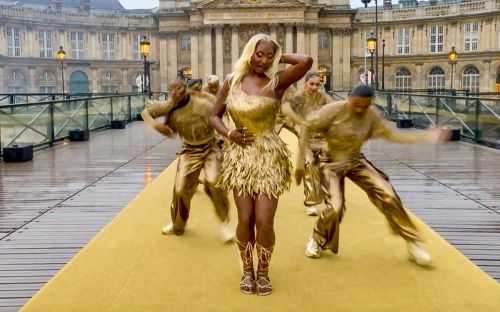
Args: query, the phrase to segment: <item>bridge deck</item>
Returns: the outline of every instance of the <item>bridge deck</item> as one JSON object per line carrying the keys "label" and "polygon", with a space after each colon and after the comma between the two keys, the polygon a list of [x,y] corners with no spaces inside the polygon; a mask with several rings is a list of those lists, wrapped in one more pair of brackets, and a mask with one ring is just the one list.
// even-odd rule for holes
{"label": "bridge deck", "polygon": [[[149,130],[140,121],[128,125],[125,130],[110,130],[91,135],[90,142],[73,142],[36,152],[32,163],[0,163],[0,299],[0,311],[15,311],[31,297],[140,191],[175,158],[180,142],[167,140]],[[460,142],[453,142],[441,145],[400,145],[383,142],[372,142],[366,146],[365,153],[377,166],[388,174],[407,207],[492,277],[500,282],[500,196],[498,164],[499,151]]]}

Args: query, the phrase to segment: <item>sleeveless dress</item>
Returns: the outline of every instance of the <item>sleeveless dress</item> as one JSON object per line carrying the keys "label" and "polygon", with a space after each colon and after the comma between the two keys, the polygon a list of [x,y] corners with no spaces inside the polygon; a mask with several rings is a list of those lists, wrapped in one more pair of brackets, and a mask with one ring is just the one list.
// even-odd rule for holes
{"label": "sleeveless dress", "polygon": [[223,147],[224,158],[221,167],[221,172],[217,185],[228,191],[235,188],[240,190],[239,195],[252,196],[262,194],[277,198],[289,187],[291,179],[291,170],[290,153],[285,144],[275,131],[275,120],[280,107],[280,101],[269,97],[257,95],[249,95],[244,92],[239,84],[230,89],[226,102],[226,109],[238,129],[246,126],[246,131],[256,136],[254,143],[243,147],[231,141],[225,143]]}

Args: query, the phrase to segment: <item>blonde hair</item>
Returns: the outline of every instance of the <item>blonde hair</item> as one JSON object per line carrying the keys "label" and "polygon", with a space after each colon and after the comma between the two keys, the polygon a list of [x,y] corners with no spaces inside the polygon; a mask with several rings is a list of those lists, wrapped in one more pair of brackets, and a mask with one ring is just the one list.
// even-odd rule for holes
{"label": "blonde hair", "polygon": [[248,41],[243,50],[242,54],[235,64],[231,78],[230,87],[231,89],[240,82],[245,74],[249,71],[250,67],[250,61],[254,53],[257,46],[261,41],[266,42],[272,42],[275,48],[275,52],[274,59],[272,65],[269,70],[264,73],[271,81],[263,88],[268,88],[273,91],[278,83],[278,78],[276,74],[278,70],[279,61],[282,55],[282,50],[280,45],[270,36],[266,34],[256,34]]}

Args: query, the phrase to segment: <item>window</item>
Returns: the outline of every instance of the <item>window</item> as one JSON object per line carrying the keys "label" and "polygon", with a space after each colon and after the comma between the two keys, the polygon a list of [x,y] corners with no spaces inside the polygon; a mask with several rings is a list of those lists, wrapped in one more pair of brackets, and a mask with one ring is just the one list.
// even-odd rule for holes
{"label": "window", "polygon": [[46,70],[48,71],[44,71],[41,76],[41,80],[46,81],[54,81],[56,80],[55,75],[53,72]]}
{"label": "window", "polygon": [[432,53],[441,53],[443,52],[444,42],[444,26],[442,25],[432,25],[434,26],[430,26],[430,41],[429,52]]}
{"label": "window", "polygon": [[102,93],[116,93],[117,91],[117,86],[102,86]]}
{"label": "window", "polygon": [[[16,86],[14,87],[8,87],[8,93],[11,94],[18,94],[23,93],[23,87]],[[15,103],[18,103],[18,100],[17,102],[15,98]]]}
{"label": "window", "polygon": [[190,51],[191,47],[190,35],[182,35],[181,38],[181,51]]}
{"label": "window", "polygon": [[406,55],[410,54],[410,29],[408,28],[400,28],[397,31],[396,55]]}
{"label": "window", "polygon": [[444,89],[445,87],[445,73],[442,68],[438,67],[433,67],[435,68],[431,69],[428,75],[428,88],[431,89]]}
{"label": "window", "polygon": [[84,33],[82,32],[71,32],[70,34],[71,48],[71,57],[77,59],[83,59],[84,57],[84,41],[83,36],[84,38]]}
{"label": "window", "polygon": [[7,40],[8,52],[8,56],[17,57],[21,56],[20,40],[21,38],[20,37],[21,29],[17,27],[7,27]]}
{"label": "window", "polygon": [[405,90],[411,88],[411,74],[409,70],[405,68],[400,68],[396,71],[395,78],[395,83],[396,89],[401,90]]}
{"label": "window", "polygon": [[107,80],[111,80],[114,79],[114,75],[113,72],[109,71],[107,72],[105,72],[103,76],[103,79]]}
{"label": "window", "polygon": [[52,58],[53,56],[52,31],[48,30],[39,30],[38,36],[40,47],[40,57],[43,58]]}
{"label": "window", "polygon": [[12,71],[11,71],[8,77],[10,81],[24,81],[24,75],[18,70],[14,70]]}
{"label": "window", "polygon": [[136,60],[141,60],[142,57],[140,49],[140,42],[142,41],[143,35],[133,35],[132,37],[133,55],[133,59]]}
{"label": "window", "polygon": [[106,60],[110,60],[115,59],[115,34],[108,33],[104,33],[103,35],[102,33],[102,39],[103,59]]}
{"label": "window", "polygon": [[464,51],[477,51],[478,49],[479,33],[479,23],[475,22],[473,23],[468,23],[464,24]]}
{"label": "window", "polygon": [[479,89],[480,83],[479,85],[480,79],[480,75],[479,71],[476,67],[472,66],[467,66],[464,71],[462,75],[462,89],[466,89],[473,93],[478,93],[480,88]]}
{"label": "window", "polygon": [[54,87],[52,86],[40,86],[39,91],[41,92],[39,93],[49,94],[53,94],[54,92]]}
{"label": "window", "polygon": [[329,37],[327,32],[325,31],[319,31],[318,36],[318,45],[319,49],[329,49]]}

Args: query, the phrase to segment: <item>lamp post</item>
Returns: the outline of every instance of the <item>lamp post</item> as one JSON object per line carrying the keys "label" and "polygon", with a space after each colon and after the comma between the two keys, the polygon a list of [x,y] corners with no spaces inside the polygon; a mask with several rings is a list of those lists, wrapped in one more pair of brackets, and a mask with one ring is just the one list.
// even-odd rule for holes
{"label": "lamp post", "polygon": [[451,66],[451,78],[450,89],[452,90],[451,92],[453,93],[453,88],[454,72],[454,68],[457,62],[458,55],[456,51],[455,52],[455,47],[453,46],[451,51],[448,53],[448,57],[449,63]]}
{"label": "lamp post", "polygon": [[376,78],[376,74],[374,72],[373,61],[373,57],[375,50],[376,52],[377,39],[374,35],[372,31],[370,35],[367,39],[367,46],[370,53],[371,63],[371,69],[370,67],[371,75],[371,81],[370,83],[373,88],[374,82],[374,78]]}
{"label": "lamp post", "polygon": [[385,90],[385,39],[383,39],[382,42],[382,73],[381,77],[382,81],[382,90]]}
{"label": "lamp post", "polygon": [[150,43],[147,39],[145,35],[140,43],[140,50],[142,55],[144,59],[144,73],[142,83],[142,92],[144,93],[148,93],[149,98],[151,98],[151,90],[149,72],[149,68],[150,62],[147,61],[147,57],[149,54],[150,47]]}
{"label": "lamp post", "polygon": [[66,52],[64,51],[62,46],[60,46],[60,48],[58,52],[57,53],[57,57],[61,64],[61,72],[62,88],[63,98],[65,95],[65,90],[64,71],[64,61],[66,54]]}
{"label": "lamp post", "polygon": [[[373,65],[372,68],[372,82],[375,77],[375,89],[378,90],[378,46],[377,42],[379,30],[378,32],[378,5],[377,1],[379,0],[374,0],[375,4],[375,41],[374,52],[372,53],[371,51],[372,56],[373,58],[373,53],[374,53],[375,53],[375,72],[373,72]],[[361,0],[362,3],[364,3],[365,9],[371,1],[372,0]]]}

